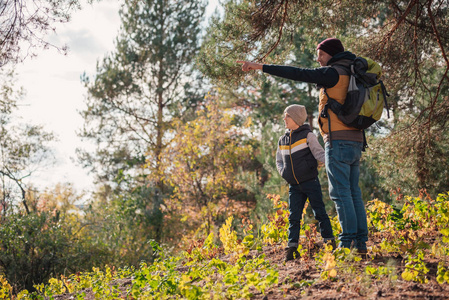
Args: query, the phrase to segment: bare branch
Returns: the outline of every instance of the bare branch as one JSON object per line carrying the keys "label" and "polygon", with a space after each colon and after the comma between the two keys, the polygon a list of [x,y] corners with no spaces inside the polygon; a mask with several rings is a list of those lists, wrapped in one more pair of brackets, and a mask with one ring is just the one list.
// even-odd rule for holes
{"label": "bare branch", "polygon": [[411,0],[406,9],[402,14],[401,16],[394,26],[383,38],[381,42],[380,50],[378,52],[379,57],[382,53],[385,46],[390,40],[395,31],[396,31],[406,18],[411,11],[413,7],[417,4],[418,0]]}
{"label": "bare branch", "polygon": [[284,6],[284,10],[283,17],[282,21],[279,27],[279,33],[277,41],[272,46],[269,50],[260,60],[260,61],[264,61],[269,54],[279,45],[282,36],[283,30],[283,28],[287,18],[288,13],[288,0],[285,0]]}

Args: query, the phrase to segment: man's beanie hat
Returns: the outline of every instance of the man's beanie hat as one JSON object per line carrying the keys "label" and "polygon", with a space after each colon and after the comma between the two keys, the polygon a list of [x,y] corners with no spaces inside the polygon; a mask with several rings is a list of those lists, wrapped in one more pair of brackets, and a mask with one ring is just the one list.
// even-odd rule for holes
{"label": "man's beanie hat", "polygon": [[332,56],[336,55],[337,53],[344,52],[344,48],[340,40],[335,38],[328,38],[318,44],[317,49],[317,50],[320,49],[325,52]]}
{"label": "man's beanie hat", "polygon": [[297,125],[302,125],[305,121],[307,118],[307,113],[305,107],[302,105],[301,105],[294,104],[287,107],[284,112],[288,114],[293,120]]}

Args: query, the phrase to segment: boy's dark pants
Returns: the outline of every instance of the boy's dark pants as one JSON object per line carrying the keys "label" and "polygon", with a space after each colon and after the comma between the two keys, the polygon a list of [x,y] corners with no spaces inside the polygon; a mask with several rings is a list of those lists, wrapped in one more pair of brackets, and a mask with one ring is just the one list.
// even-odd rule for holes
{"label": "boy's dark pants", "polygon": [[290,213],[289,220],[289,224],[288,247],[297,247],[299,242],[300,224],[305,203],[308,198],[316,220],[319,221],[319,226],[321,235],[325,241],[334,239],[331,225],[322,197],[321,186],[318,177],[317,178],[295,185],[290,185],[289,194],[289,209]]}

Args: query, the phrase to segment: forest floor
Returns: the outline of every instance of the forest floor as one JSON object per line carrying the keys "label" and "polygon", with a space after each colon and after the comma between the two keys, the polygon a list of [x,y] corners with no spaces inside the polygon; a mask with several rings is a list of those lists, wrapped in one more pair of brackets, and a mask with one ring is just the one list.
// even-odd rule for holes
{"label": "forest floor", "polygon": [[[394,256],[382,256],[378,254],[374,255],[370,253],[362,260],[340,268],[334,280],[320,278],[322,270],[316,267],[316,263],[313,257],[319,250],[319,246],[315,245],[309,252],[309,255],[289,262],[284,262],[285,256],[285,249],[280,245],[264,246],[262,251],[251,250],[249,257],[265,254],[265,259],[269,261],[278,271],[279,280],[277,284],[270,286],[263,294],[254,289],[254,295],[251,299],[261,300],[280,299],[362,299],[449,299],[449,283],[438,284],[436,280],[438,261],[424,258],[424,260],[429,271],[426,275],[428,283],[419,283],[402,279],[401,274],[404,269],[405,261],[400,255]],[[394,268],[396,277],[365,275],[363,270],[368,266],[375,268],[388,266]],[[126,297],[126,292],[132,285],[132,278],[116,280],[113,285],[118,285],[122,293],[122,299],[133,299]],[[56,295],[54,299],[60,300],[77,299],[75,294]],[[85,300],[95,299],[92,289],[85,289]],[[224,261],[228,259],[225,255],[219,258]],[[372,241],[368,243],[368,248],[373,245]]]}
{"label": "forest floor", "polygon": [[[426,265],[430,270],[428,274],[429,281],[424,284],[403,280],[398,271],[398,278],[394,280],[390,278],[382,278],[378,280],[374,279],[370,276],[351,275],[351,271],[346,273],[342,270],[336,280],[320,280],[321,270],[316,268],[314,259],[308,259],[302,258],[284,263],[284,249],[275,247],[264,251],[268,260],[273,264],[277,264],[279,272],[279,283],[267,291],[265,295],[259,294],[252,299],[354,299],[449,299],[449,284],[443,284],[441,285],[436,282],[437,261],[426,261]],[[398,256],[394,257],[390,256],[374,256],[369,255],[364,259],[351,265],[351,267],[363,269],[368,265],[374,268],[390,265],[397,267],[397,270],[403,270],[404,262],[402,257]],[[306,281],[314,282],[307,287],[302,287],[300,283]],[[364,272],[356,272],[359,274]]]}

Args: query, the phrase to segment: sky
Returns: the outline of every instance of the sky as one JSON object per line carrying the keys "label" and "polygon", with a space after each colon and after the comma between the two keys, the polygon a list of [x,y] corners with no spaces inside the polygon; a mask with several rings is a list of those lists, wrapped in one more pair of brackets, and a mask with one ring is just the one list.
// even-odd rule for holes
{"label": "sky", "polygon": [[[45,130],[53,132],[58,140],[52,143],[55,161],[53,165],[42,168],[28,179],[39,189],[51,188],[58,183],[71,183],[75,189],[88,191],[94,188],[93,177],[76,163],[76,147],[89,148],[94,147],[85,143],[76,135],[83,125],[83,120],[79,112],[85,108],[85,100],[87,92],[80,79],[84,72],[91,77],[95,74],[97,62],[114,49],[114,42],[120,27],[119,9],[120,1],[116,0],[103,0],[92,5],[84,4],[82,10],[73,13],[70,23],[57,25],[55,33],[48,36],[47,40],[56,45],[67,45],[69,49],[68,55],[63,55],[53,48],[41,51],[36,58],[28,59],[16,68],[18,83],[27,92],[17,113],[22,117],[24,122],[36,125],[43,125]],[[206,17],[211,14],[218,0],[211,0],[206,12]]]}

